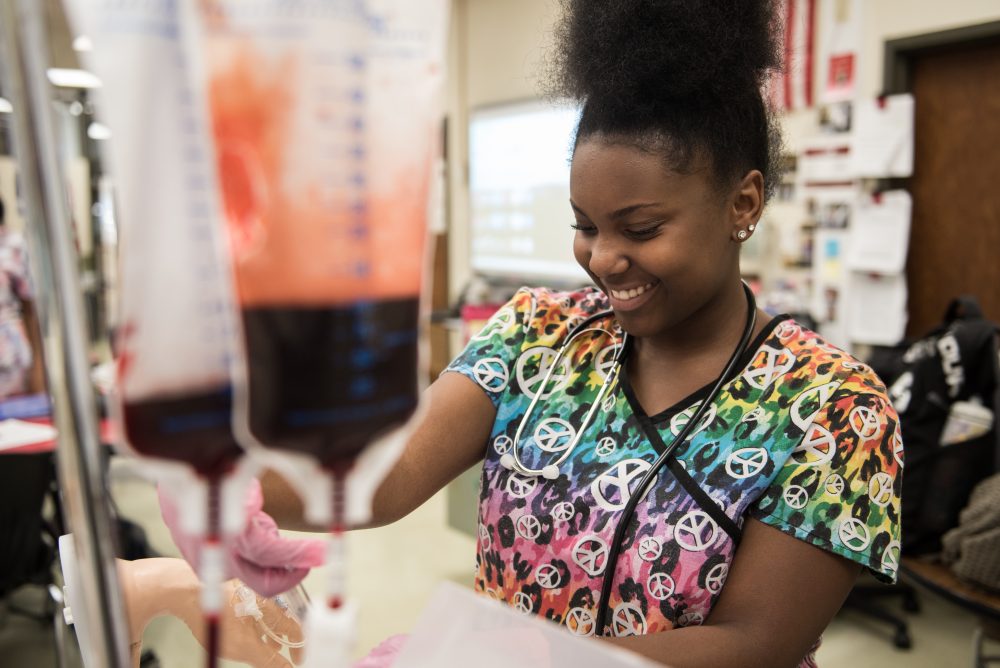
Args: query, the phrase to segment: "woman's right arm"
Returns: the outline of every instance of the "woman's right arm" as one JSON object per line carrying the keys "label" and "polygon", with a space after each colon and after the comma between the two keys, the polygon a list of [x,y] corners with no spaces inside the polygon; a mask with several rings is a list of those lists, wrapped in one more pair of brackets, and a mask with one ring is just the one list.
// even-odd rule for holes
{"label": "woman's right arm", "polygon": [[[407,515],[460,474],[483,458],[497,411],[488,397],[474,381],[458,373],[444,373],[425,392],[426,407],[401,456],[377,490],[373,502],[373,517],[369,526],[378,526],[390,523]],[[303,505],[295,492],[279,473],[268,471],[261,477],[264,499],[264,511],[273,516],[281,528],[308,531],[326,531],[325,527],[310,526],[303,518]]]}

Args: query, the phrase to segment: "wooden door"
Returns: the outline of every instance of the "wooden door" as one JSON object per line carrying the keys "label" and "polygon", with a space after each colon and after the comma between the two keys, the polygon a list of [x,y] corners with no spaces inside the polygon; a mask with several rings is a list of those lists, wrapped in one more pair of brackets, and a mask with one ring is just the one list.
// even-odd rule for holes
{"label": "wooden door", "polygon": [[909,296],[909,335],[919,335],[939,323],[949,300],[960,293],[976,294],[987,316],[1000,323],[1000,42],[964,47],[950,47],[913,55],[911,62],[911,88],[915,98],[915,164],[911,187],[914,202],[910,248],[907,265]]}

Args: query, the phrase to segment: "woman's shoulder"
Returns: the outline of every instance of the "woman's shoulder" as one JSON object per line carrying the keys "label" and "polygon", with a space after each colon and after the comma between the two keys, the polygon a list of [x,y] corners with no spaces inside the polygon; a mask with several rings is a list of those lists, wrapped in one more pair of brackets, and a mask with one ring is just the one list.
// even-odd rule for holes
{"label": "woman's shoulder", "polygon": [[829,383],[835,383],[843,390],[851,389],[857,392],[886,396],[886,386],[871,367],[847,351],[831,343],[818,333],[802,325],[793,319],[789,318],[778,322],[773,331],[773,337],[780,346],[794,357],[796,364],[802,371],[827,378]]}
{"label": "woman's shoulder", "polygon": [[573,290],[560,290],[544,287],[521,287],[511,300],[510,304],[519,315],[519,319],[527,331],[534,334],[529,338],[545,339],[550,338],[557,339],[587,319],[605,313],[611,318],[610,306],[606,294],[594,287],[584,287]]}

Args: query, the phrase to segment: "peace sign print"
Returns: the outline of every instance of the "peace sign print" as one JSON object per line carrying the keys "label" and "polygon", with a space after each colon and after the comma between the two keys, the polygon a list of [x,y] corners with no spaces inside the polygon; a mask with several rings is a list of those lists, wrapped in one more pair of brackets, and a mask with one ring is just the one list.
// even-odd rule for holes
{"label": "peace sign print", "polygon": [[535,570],[535,578],[537,583],[542,587],[546,589],[556,589],[560,587],[562,578],[559,569],[552,564],[542,564]]}
{"label": "peace sign print", "polygon": [[883,568],[893,573],[897,572],[901,548],[899,541],[892,540],[886,547],[881,558],[881,564]]}
{"label": "peace sign print", "polygon": [[869,482],[868,493],[872,502],[881,507],[887,506],[891,501],[893,497],[893,479],[888,473],[881,471],[872,476]]}
{"label": "peace sign print", "polygon": [[701,613],[694,611],[684,613],[677,618],[677,623],[678,627],[698,626],[704,622],[704,617]]}
{"label": "peace sign print", "polygon": [[505,434],[501,434],[494,439],[493,447],[496,453],[500,455],[507,454],[511,449],[513,443],[511,438]]}
{"label": "peace sign print", "polygon": [[801,332],[801,328],[792,321],[783,321],[778,327],[776,331],[779,338],[784,339],[792,338],[798,336]]}
{"label": "peace sign print", "polygon": [[726,563],[718,563],[710,569],[705,579],[705,584],[710,593],[717,595],[722,589],[728,575],[729,565]]}
{"label": "peace sign print", "polygon": [[538,518],[530,514],[525,514],[518,518],[515,525],[517,533],[524,538],[532,541],[538,538],[541,533],[541,523]]}
{"label": "peace sign print", "polygon": [[652,466],[648,461],[640,459],[629,459],[618,462],[609,469],[598,476],[591,484],[591,492],[597,503],[602,509],[613,512],[624,509],[631,497],[631,485],[632,481],[644,475]]}
{"label": "peace sign print", "polygon": [[[553,393],[565,386],[570,377],[569,359],[565,357],[560,357],[556,351],[546,346],[535,346],[524,351],[519,357],[516,364],[516,377],[522,393],[533,399],[538,391],[542,392],[541,399],[545,399]],[[550,371],[559,356],[558,366],[553,370],[549,381],[553,385],[545,388],[541,387]]]}
{"label": "peace sign print", "polygon": [[493,393],[498,393],[505,389],[509,381],[509,373],[505,362],[501,359],[497,357],[478,359],[473,368],[473,374],[478,384],[486,390]]}
{"label": "peace sign print", "polygon": [[792,404],[790,411],[792,422],[803,431],[807,430],[815,418],[839,386],[839,382],[831,382],[823,385],[811,387],[799,394]]}
{"label": "peace sign print", "polygon": [[530,615],[533,611],[533,602],[531,597],[523,591],[520,591],[515,593],[512,601],[514,610],[525,615]]}
{"label": "peace sign print", "polygon": [[589,535],[582,538],[573,549],[571,556],[575,564],[591,577],[595,577],[604,571],[608,557],[608,546],[598,535]]}
{"label": "peace sign print", "polygon": [[575,429],[566,421],[560,418],[549,418],[539,423],[534,432],[534,440],[539,448],[550,453],[559,453],[569,448],[575,435]]}
{"label": "peace sign print", "polygon": [[763,470],[769,460],[768,453],[765,448],[755,448],[749,447],[740,449],[735,451],[727,458],[725,466],[727,473],[732,477],[738,479],[745,479],[758,474]]}
{"label": "peace sign print", "polygon": [[748,370],[744,375],[746,382],[756,389],[763,390],[772,384],[776,379],[790,371],[796,360],[795,356],[786,348],[777,350],[765,344],[760,349],[765,358],[762,366],[755,366]]}
{"label": "peace sign print", "polygon": [[490,339],[494,334],[501,334],[509,328],[514,322],[516,318],[515,312],[509,307],[504,307],[493,315],[493,316],[484,328],[478,333],[470,338],[473,341],[478,341]]}
{"label": "peace sign print", "polygon": [[601,349],[598,353],[595,359],[595,370],[602,382],[606,381],[610,375],[616,363],[615,356],[618,349],[618,344],[611,344]]}
{"label": "peace sign print", "polygon": [[658,559],[662,553],[662,542],[656,538],[651,536],[647,536],[642,539],[639,544],[638,553],[641,559],[648,562],[652,562]]}
{"label": "peace sign print", "polygon": [[608,436],[601,439],[595,448],[595,454],[599,457],[606,457],[614,453],[617,449],[617,445],[613,437]]}
{"label": "peace sign print", "polygon": [[838,531],[838,535],[842,543],[851,550],[857,552],[864,550],[869,545],[871,540],[868,528],[862,521],[855,518],[849,518],[840,524]]}
{"label": "peace sign print", "polygon": [[615,608],[612,619],[612,631],[616,637],[622,637],[644,635],[646,632],[646,621],[638,605],[630,602],[623,602]]}
{"label": "peace sign print", "polygon": [[615,406],[617,400],[614,393],[616,388],[617,382],[614,385],[608,388],[607,393],[603,399],[601,406],[604,413],[611,412]]}
{"label": "peace sign print", "polygon": [[794,509],[800,509],[806,506],[809,496],[808,492],[804,487],[796,485],[792,485],[784,489],[783,497],[788,506]]}
{"label": "peace sign print", "polygon": [[594,616],[589,610],[579,607],[569,609],[566,619],[566,625],[568,630],[574,635],[584,637],[594,635],[596,628],[596,622]]}
{"label": "peace sign print", "polygon": [[480,543],[483,547],[484,550],[489,550],[491,547],[491,536],[488,529],[485,525],[481,524],[479,526],[478,532]]}
{"label": "peace sign print", "polygon": [[[674,436],[678,436],[682,430],[688,423],[700,407],[700,401],[699,403],[672,417],[670,423],[670,429]],[[711,404],[705,412],[701,422],[691,433],[690,436],[694,436],[705,430],[717,418],[717,410],[715,405]]]}
{"label": "peace sign print", "polygon": [[553,520],[562,522],[571,520],[575,513],[575,508],[573,504],[569,502],[561,502],[555,506],[551,514]]}
{"label": "peace sign print", "polygon": [[749,422],[759,422],[765,415],[764,407],[758,406],[752,410],[743,415],[740,421],[741,424]]}
{"label": "peace sign print", "polygon": [[792,451],[791,456],[793,460],[800,464],[810,466],[819,466],[831,461],[836,453],[836,444],[834,436],[824,427],[817,425],[810,425],[803,439],[797,447]]}
{"label": "peace sign print", "polygon": [[673,579],[669,574],[661,572],[651,573],[647,581],[647,590],[654,599],[662,601],[673,595],[675,587],[675,583]]}
{"label": "peace sign print", "polygon": [[854,432],[863,439],[872,439],[877,437],[881,430],[881,422],[878,414],[871,408],[864,406],[856,406],[849,415],[849,421]]}
{"label": "peace sign print", "polygon": [[714,543],[719,531],[719,527],[706,512],[699,510],[691,510],[680,519],[674,529],[674,539],[682,549],[695,552],[700,552],[705,550]]}
{"label": "peace sign print", "polygon": [[826,480],[824,486],[827,493],[834,496],[838,496],[843,493],[845,486],[845,482],[842,476],[833,472]]}
{"label": "peace sign print", "polygon": [[506,486],[507,492],[516,498],[525,498],[533,492],[537,484],[537,480],[533,477],[525,477],[515,473],[511,473],[507,481]]}

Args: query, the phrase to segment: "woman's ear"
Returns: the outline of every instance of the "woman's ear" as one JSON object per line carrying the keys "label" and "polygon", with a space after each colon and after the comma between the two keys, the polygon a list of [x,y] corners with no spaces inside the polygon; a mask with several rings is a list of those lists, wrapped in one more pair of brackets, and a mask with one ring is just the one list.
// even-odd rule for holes
{"label": "woman's ear", "polygon": [[761,216],[764,202],[764,182],[762,173],[758,170],[751,170],[742,179],[732,194],[731,205],[732,237],[739,241],[745,241],[754,231]]}

